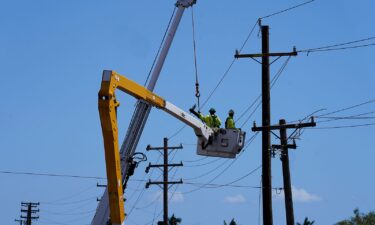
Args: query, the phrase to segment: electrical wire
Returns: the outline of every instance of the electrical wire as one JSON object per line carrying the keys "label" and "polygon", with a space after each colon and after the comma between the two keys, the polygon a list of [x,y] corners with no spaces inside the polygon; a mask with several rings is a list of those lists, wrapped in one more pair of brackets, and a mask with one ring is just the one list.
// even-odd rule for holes
{"label": "electrical wire", "polygon": [[[246,38],[244,42],[241,46],[240,51],[239,49],[238,53],[242,53],[241,52],[248,41],[250,37],[255,29],[256,26],[259,22],[259,20],[271,17],[291,10],[302,6],[313,2],[316,0],[311,0],[294,6],[277,12],[261,17],[258,19],[256,21]],[[204,100],[203,106],[205,105],[212,96],[214,92],[215,92],[222,82],[229,72],[233,65],[235,61],[235,59],[233,59],[228,68],[220,79],[218,83],[215,87],[210,93],[205,101]]]}
{"label": "electrical wire", "polygon": [[352,46],[345,47],[339,48],[337,47],[348,45],[371,40],[375,39],[375,36],[367,38],[365,38],[357,40],[341,43],[330,45],[319,47],[306,49],[302,50],[298,50],[297,52],[308,52],[306,53],[314,52],[323,51],[342,50],[352,48],[365,47],[375,45],[375,44],[368,44]]}
{"label": "electrical wire", "polygon": [[251,143],[256,139],[254,138],[258,135],[255,134],[251,139],[251,141],[245,147],[238,156],[237,158],[236,158],[226,167],[218,174],[213,178],[205,185],[203,185],[195,189],[193,189],[189,191],[183,192],[183,194],[189,194],[197,191],[203,188],[209,184],[210,184],[225,173],[243,154],[243,153],[247,147],[249,147]]}
{"label": "electrical wire", "polygon": [[[288,64],[290,60],[291,56],[289,56],[282,65],[278,71],[274,76],[271,81],[271,83],[270,88],[272,89],[285,69]],[[238,120],[244,116],[254,105],[255,103],[259,101],[262,95],[260,94],[253,102],[241,115]],[[249,120],[260,106],[261,104],[261,102],[259,102],[255,108],[251,113],[245,120],[240,127],[242,128]]]}
{"label": "electrical wire", "polygon": [[[68,209],[63,211],[59,211],[59,213],[69,213],[75,211],[79,209],[81,209],[86,206],[92,203],[90,202],[85,202],[84,204],[76,206],[76,207]],[[45,211],[43,208],[43,204],[42,207],[40,207],[43,212]],[[52,205],[47,206],[50,208],[51,208]]]}
{"label": "electrical wire", "polygon": [[308,4],[309,4],[315,1],[316,0],[312,0],[296,5],[283,10],[281,10],[277,12],[270,14],[266,16],[260,17],[260,19],[263,19],[275,16],[276,15],[281,14],[294,9],[305,5]]}
{"label": "electrical wire", "polygon": [[68,200],[69,199],[71,199],[77,196],[79,196],[83,193],[88,193],[86,192],[94,188],[95,187],[94,185],[90,185],[90,186],[72,195],[71,195],[58,199],[46,202],[41,202],[44,204],[50,204],[57,203]]}
{"label": "electrical wire", "polygon": [[317,110],[316,110],[313,112],[309,114],[302,119],[301,119],[290,121],[290,123],[298,122],[302,122],[312,117],[312,116],[316,117],[314,115],[319,112],[327,110],[326,108],[322,108]]}
{"label": "electrical wire", "polygon": [[185,182],[185,184],[197,185],[200,187],[209,188],[213,188],[230,187],[238,187],[255,188],[259,188],[261,187],[253,186],[235,185],[232,184],[239,182],[238,181],[242,180],[251,175],[261,168],[261,166],[258,166],[258,167],[246,174],[230,182],[223,184],[204,183],[203,183]]}
{"label": "electrical wire", "polygon": [[60,174],[48,173],[43,173],[25,172],[19,172],[6,170],[2,170],[0,173],[5,174],[9,174],[24,175],[41,176],[57,177],[72,178],[90,179],[96,179],[96,180],[100,179],[102,180],[107,178],[95,176],[91,176],[73,175]]}
{"label": "electrical wire", "polygon": [[71,205],[75,204],[89,201],[96,200],[96,197],[98,196],[93,196],[88,198],[87,198],[74,201],[66,202],[53,203],[47,202],[41,202],[41,204],[48,205]]}
{"label": "electrical wire", "polygon": [[222,158],[218,158],[214,159],[208,162],[200,164],[197,164],[193,165],[195,164],[191,165],[184,165],[184,167],[199,167],[211,164],[216,162],[220,160],[222,160]]}
{"label": "electrical wire", "polygon": [[375,124],[375,123],[367,123],[365,124],[360,124],[350,125],[336,126],[324,127],[320,127],[306,128],[309,129],[335,129],[350,128],[365,127],[370,126],[374,126]]}
{"label": "electrical wire", "polygon": [[231,161],[227,160],[229,159],[225,160],[225,162],[221,164],[206,172],[194,177],[186,178],[183,180],[195,180],[206,176],[216,171],[220,168],[222,167],[229,162]]}
{"label": "electrical wire", "polygon": [[72,216],[81,215],[90,214],[96,211],[96,209],[92,210],[86,211],[81,212],[71,213],[55,212],[47,210],[43,210],[44,213],[55,215],[62,216]]}
{"label": "electrical wire", "polygon": [[325,49],[310,51],[307,53],[316,52],[320,52],[335,51],[342,50],[353,49],[367,47],[371,46],[375,46],[375,43],[371,43],[373,44],[368,44],[360,45],[345,47],[335,48]]}
{"label": "electrical wire", "polygon": [[[228,74],[236,60],[235,58],[234,58],[229,65],[221,77],[216,85],[211,91],[208,96],[205,100],[202,105],[202,109],[205,106],[219,87],[225,78]],[[245,40],[241,46],[239,53],[242,51],[249,39],[253,33],[258,22],[258,20],[257,19],[255,23],[252,27],[248,35],[247,35]],[[185,125],[181,127],[181,128],[171,135],[170,135],[168,139],[171,139],[178,135],[186,126],[187,125]]]}
{"label": "electrical wire", "polygon": [[324,119],[328,119],[326,120],[317,121],[317,123],[325,123],[340,120],[358,120],[371,119],[375,119],[375,117],[374,116],[370,116],[364,117],[364,115],[368,115],[373,114],[375,113],[375,111],[370,111],[372,112],[363,113],[347,116],[340,116],[342,117],[334,116],[322,116],[318,118]]}
{"label": "electrical wire", "polygon": [[191,160],[184,160],[184,162],[192,163],[193,162],[199,162],[205,160],[209,158],[208,156],[204,156],[204,157],[199,158],[201,159]]}
{"label": "electrical wire", "polygon": [[[129,212],[127,216],[128,218],[131,215],[134,210],[138,210],[146,208],[154,204],[157,200],[158,199],[156,199],[145,206],[139,207],[137,207],[137,206],[140,201],[140,200],[143,196],[145,192],[146,188],[143,188],[135,201],[135,202]],[[168,163],[174,159],[177,153],[177,151],[174,151],[173,155]],[[158,159],[156,163],[160,160],[161,156],[161,154],[160,154]],[[149,178],[150,178],[154,170],[152,170],[150,175]],[[177,168],[173,176],[172,177],[175,175],[178,169],[179,168]],[[162,176],[160,175],[159,175],[158,179]]]}
{"label": "electrical wire", "polygon": [[330,112],[322,114],[315,116],[318,118],[320,117],[334,114],[345,111],[355,108],[365,105],[375,102],[375,99],[374,99],[361,103],[351,106],[337,110]]}
{"label": "electrical wire", "polygon": [[[140,200],[143,196],[145,192],[146,188],[144,187],[141,191],[141,192],[138,196],[133,205],[129,211],[128,215],[126,216],[129,217],[130,217],[130,216],[134,209],[136,209],[138,204],[140,201]],[[149,178],[149,180],[152,175],[154,171],[155,170],[152,170],[148,178]],[[160,154],[156,162],[157,163],[158,163],[161,157],[161,156]],[[137,187],[138,189],[141,184],[140,182]],[[132,195],[129,199],[129,200],[134,196],[136,195]],[[142,177],[144,178],[146,175],[146,174]]]}

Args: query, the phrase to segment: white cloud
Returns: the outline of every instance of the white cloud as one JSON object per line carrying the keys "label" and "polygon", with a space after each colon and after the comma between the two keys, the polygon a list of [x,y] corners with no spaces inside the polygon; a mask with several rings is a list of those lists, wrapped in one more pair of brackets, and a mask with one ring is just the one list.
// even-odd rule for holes
{"label": "white cloud", "polygon": [[243,195],[239,194],[238,194],[234,196],[229,196],[225,197],[224,201],[231,204],[238,204],[245,203],[246,201],[245,197]]}
{"label": "white cloud", "polygon": [[[184,202],[184,195],[180,192],[168,192],[168,198],[170,202],[172,202],[179,203]],[[162,202],[163,200],[163,192],[161,191],[157,191],[152,197],[152,201],[158,200],[156,201]]]}
{"label": "white cloud", "polygon": [[[293,186],[292,189],[292,193],[293,201],[296,202],[310,202],[319,201],[323,200],[318,196],[314,194],[307,192],[305,189],[301,188],[297,188]],[[277,199],[284,199],[285,195],[284,196],[284,191],[281,191],[281,193],[276,193],[278,194],[274,195]]]}

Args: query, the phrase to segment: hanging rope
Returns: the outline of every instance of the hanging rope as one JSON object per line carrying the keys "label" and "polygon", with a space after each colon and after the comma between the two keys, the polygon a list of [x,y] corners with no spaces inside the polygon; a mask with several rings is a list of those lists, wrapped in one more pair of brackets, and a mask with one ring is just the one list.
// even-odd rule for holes
{"label": "hanging rope", "polygon": [[196,92],[195,95],[197,99],[198,111],[200,111],[200,98],[199,83],[198,74],[196,50],[195,30],[194,16],[193,5],[191,8],[192,21],[193,39],[194,56],[195,74],[196,83],[195,84],[195,88]]}

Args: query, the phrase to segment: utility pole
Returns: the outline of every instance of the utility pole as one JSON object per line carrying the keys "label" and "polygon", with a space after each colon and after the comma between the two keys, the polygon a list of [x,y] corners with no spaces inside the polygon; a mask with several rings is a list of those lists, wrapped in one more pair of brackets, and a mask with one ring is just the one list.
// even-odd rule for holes
{"label": "utility pole", "polygon": [[280,145],[272,145],[272,149],[281,149],[281,156],[283,176],[284,191],[285,199],[286,219],[287,225],[295,225],[294,220],[294,215],[292,194],[291,181],[290,171],[289,164],[289,158],[288,149],[296,149],[296,143],[288,144],[287,129],[295,129],[295,131],[302,128],[308,127],[312,127],[317,126],[312,116],[311,122],[306,123],[290,124],[286,124],[286,121],[283,119],[279,120],[279,125],[267,126],[257,127],[255,123],[251,131],[262,131],[266,130],[270,132],[273,130],[280,130]]}
{"label": "utility pole", "polygon": [[[253,59],[258,62],[255,58],[262,58],[262,126],[266,127],[270,125],[271,118],[270,95],[270,57],[294,56],[298,55],[295,49],[291,52],[285,53],[269,53],[269,26],[261,26],[262,42],[262,54],[240,54],[236,50],[235,58],[249,58]],[[272,206],[272,200],[271,159],[271,145],[270,130],[262,130],[262,184],[263,192],[262,190],[263,208],[263,225],[273,225]]]}
{"label": "utility pole", "polygon": [[163,181],[156,181],[152,182],[150,179],[146,184],[146,188],[149,188],[150,185],[163,185],[163,222],[164,225],[168,225],[168,193],[169,185],[172,184],[183,184],[182,179],[179,180],[181,181],[169,181],[168,175],[169,169],[167,168],[172,167],[176,167],[183,166],[182,162],[181,162],[177,164],[169,164],[168,161],[168,152],[169,150],[173,150],[182,149],[183,147],[182,145],[174,147],[169,147],[168,144],[168,139],[164,137],[164,143],[163,147],[151,147],[149,144],[146,149],[147,151],[152,150],[163,150],[163,164],[152,164],[150,163],[146,169],[146,173],[148,173],[150,168],[163,168]]}
{"label": "utility pole", "polygon": [[21,217],[20,215],[21,220],[17,220],[16,218],[15,222],[19,222],[20,224],[21,225],[32,225],[32,221],[35,220],[39,219],[39,216],[35,216],[32,214],[37,214],[35,213],[39,212],[39,209],[33,209],[40,205],[40,203],[25,202],[21,202]]}

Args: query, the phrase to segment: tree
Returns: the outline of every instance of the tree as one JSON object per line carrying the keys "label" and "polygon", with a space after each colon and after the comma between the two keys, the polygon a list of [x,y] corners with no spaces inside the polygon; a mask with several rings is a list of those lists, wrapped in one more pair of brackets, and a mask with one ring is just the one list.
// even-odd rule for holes
{"label": "tree", "polygon": [[[237,225],[237,223],[233,220],[235,219],[232,219],[229,224],[230,225]],[[226,221],[224,219],[224,225],[227,225]]]}
{"label": "tree", "polygon": [[172,217],[170,217],[168,222],[169,224],[170,225],[177,225],[181,223],[182,221],[182,219],[180,218],[176,218],[174,214],[173,213]]}
{"label": "tree", "polygon": [[369,212],[368,214],[360,213],[359,209],[357,208],[353,210],[354,215],[349,219],[344,220],[337,223],[334,225],[371,225],[375,224],[375,212],[373,211]]}
{"label": "tree", "polygon": [[305,217],[304,222],[301,224],[302,223],[297,223],[297,225],[313,225],[315,222],[316,221],[309,221],[308,217]]}

